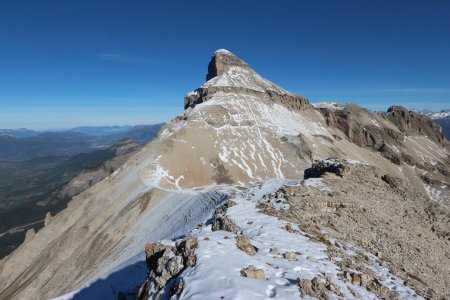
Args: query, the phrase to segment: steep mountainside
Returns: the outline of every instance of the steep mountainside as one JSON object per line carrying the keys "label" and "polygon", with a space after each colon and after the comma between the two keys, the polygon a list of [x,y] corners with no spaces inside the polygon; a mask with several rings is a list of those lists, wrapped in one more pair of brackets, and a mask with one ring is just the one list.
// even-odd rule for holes
{"label": "steep mountainside", "polygon": [[[386,274],[386,278],[370,290],[354,282],[349,286],[337,280],[345,275],[337,263],[328,263],[322,243],[306,243],[314,237],[303,235],[282,235],[277,228],[282,224],[266,216],[261,217],[248,202],[256,192],[246,187],[274,178],[301,180],[305,171],[316,159],[335,157],[377,166],[377,173],[401,180],[428,201],[425,191],[445,205],[449,189],[449,160],[448,143],[437,129],[423,120],[402,112],[402,108],[393,108],[384,117],[353,105],[328,109],[317,109],[306,99],[288,92],[260,76],[244,62],[227,50],[217,50],[208,67],[207,82],[184,98],[186,111],[161,129],[156,139],[144,147],[115,172],[73,199],[67,209],[58,214],[41,230],[0,263],[0,297],[34,298],[43,299],[67,294],[62,299],[77,298],[116,299],[136,296],[137,288],[146,276],[147,269],[143,248],[148,241],[147,262],[150,267],[159,265],[160,260],[154,261],[153,254],[169,263],[156,270],[158,276],[146,279],[148,283],[158,279],[161,286],[184,268],[194,276],[185,289],[177,288],[182,297],[193,298],[197,295],[243,297],[273,297],[280,290],[282,295],[295,295],[332,286],[319,280],[308,282],[291,278],[303,276],[306,281],[319,274],[329,275],[336,295],[340,293],[348,298],[357,297],[351,290],[369,298],[423,294],[423,290],[399,279],[385,267],[374,263],[376,272]],[[301,256],[297,263],[283,274],[290,263],[278,265],[279,270],[267,271],[268,284],[248,280],[261,276],[261,263],[244,256],[254,266],[243,269],[242,263],[229,265],[234,269],[225,272],[226,267],[208,259],[216,254],[233,253],[223,232],[209,238],[210,224],[199,235],[214,241],[214,246],[203,248],[201,241],[196,265],[185,240],[178,243],[175,249],[158,245],[155,254],[152,242],[180,238],[205,221],[218,205],[237,194],[237,190],[244,190],[237,200],[237,221],[244,232],[257,240],[257,247],[265,253],[280,240],[283,244],[282,254],[288,261],[296,261],[295,256]],[[205,287],[201,277],[209,272],[195,273],[211,263],[224,270],[217,278],[229,282],[248,277],[241,284],[229,286],[228,294],[216,294],[209,290],[196,292]],[[355,239],[350,239],[368,258],[372,249]],[[222,231],[230,223],[221,217],[216,228]],[[376,193],[378,186],[367,180],[367,192]],[[246,211],[259,219],[251,229],[252,220],[244,218]],[[374,241],[383,237],[370,228],[361,228],[374,235]],[[355,279],[360,273],[353,269],[347,275]],[[436,284],[434,292],[441,294],[445,289]],[[144,285],[142,290],[155,291],[155,286]],[[237,294],[240,286],[249,292]],[[238,239],[245,245],[249,241],[244,237]],[[306,276],[302,271],[313,270]],[[293,241],[289,248],[285,241]],[[268,259],[267,264],[277,265]],[[446,269],[449,262],[443,259]],[[325,294],[334,292],[322,289]],[[376,201],[376,196],[371,196],[371,201]],[[274,240],[271,245],[266,237]],[[234,234],[243,233],[236,229]],[[380,184],[379,178],[373,181]]]}

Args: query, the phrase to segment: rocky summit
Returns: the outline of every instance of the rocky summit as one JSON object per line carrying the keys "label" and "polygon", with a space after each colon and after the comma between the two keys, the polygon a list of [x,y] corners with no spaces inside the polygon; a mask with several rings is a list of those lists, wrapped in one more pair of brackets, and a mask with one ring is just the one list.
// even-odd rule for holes
{"label": "rocky summit", "polygon": [[[325,103],[310,103],[306,98],[289,92],[259,75],[245,62],[227,50],[220,49],[214,53],[209,64],[205,83],[184,97],[184,111],[161,129],[156,139],[127,157],[126,161],[100,181],[73,197],[66,209],[49,219],[44,228],[27,236],[26,241],[10,255],[0,261],[0,299],[262,299],[268,298],[293,299],[308,297],[327,299],[444,299],[450,298],[450,145],[443,135],[440,127],[427,117],[395,105],[385,113],[375,113],[353,104]],[[133,146],[124,142],[124,148]]]}

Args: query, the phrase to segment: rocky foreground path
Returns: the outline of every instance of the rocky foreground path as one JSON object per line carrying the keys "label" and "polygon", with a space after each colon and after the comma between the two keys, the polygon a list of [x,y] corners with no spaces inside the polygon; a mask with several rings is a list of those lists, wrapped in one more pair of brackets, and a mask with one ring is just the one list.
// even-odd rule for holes
{"label": "rocky foreground path", "polygon": [[[410,299],[437,298],[445,292],[445,287],[427,290],[420,286],[421,278],[411,273],[409,277],[398,277],[396,273],[404,275],[391,265],[397,261],[390,254],[361,247],[362,243],[356,238],[335,238],[340,224],[332,230],[320,222],[311,221],[308,226],[301,217],[311,216],[312,210],[299,210],[294,200],[299,198],[302,193],[309,196],[315,195],[320,208],[316,207],[318,216],[325,210],[339,215],[339,196],[333,206],[333,194],[339,194],[334,185],[327,183],[328,179],[319,177],[324,174],[337,180],[344,178],[353,179],[350,174],[372,170],[370,166],[359,165],[355,162],[339,162],[331,161],[316,166],[317,178],[310,178],[302,181],[272,180],[257,185],[247,190],[231,193],[228,201],[216,210],[212,218],[191,232],[187,238],[175,242],[150,244],[146,245],[149,274],[140,290],[139,299],[199,299],[261,299],[266,298],[295,299],[312,297],[322,299]],[[360,228],[359,235],[373,235],[370,229]],[[298,216],[297,223],[291,214],[294,210]],[[413,287],[418,288],[422,295],[417,294]],[[368,179],[367,189],[373,190]],[[353,205],[354,215],[359,211]],[[397,241],[386,241],[379,244],[392,243]],[[385,183],[386,190],[391,188]],[[368,210],[372,204],[367,203]]]}

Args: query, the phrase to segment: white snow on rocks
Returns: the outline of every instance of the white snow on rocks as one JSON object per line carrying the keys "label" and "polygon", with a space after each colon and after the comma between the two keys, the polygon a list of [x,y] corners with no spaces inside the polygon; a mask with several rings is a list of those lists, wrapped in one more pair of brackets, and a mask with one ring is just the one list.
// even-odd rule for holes
{"label": "white snow on rocks", "polygon": [[273,89],[277,91],[282,91],[282,89],[274,84],[268,81],[249,68],[245,67],[237,66],[232,66],[224,73],[211,79],[202,85],[201,87],[231,87],[244,88],[264,93],[266,89]]}
{"label": "white snow on rocks", "polygon": [[[241,233],[249,237],[252,243],[258,250],[255,256],[251,256],[236,247],[236,234],[225,231],[211,231],[211,224],[194,227],[208,218],[212,209],[225,200],[225,194],[213,191],[197,195],[193,192],[172,194],[148,215],[135,225],[131,235],[116,247],[123,249],[113,262],[120,264],[107,270],[99,271],[99,276],[90,280],[80,288],[57,299],[117,299],[119,292],[135,292],[145,276],[146,268],[144,260],[143,245],[147,242],[151,242],[174,239],[188,233],[198,238],[200,246],[196,249],[197,261],[196,266],[187,268],[181,275],[185,283],[185,288],[178,299],[265,299],[269,298],[288,299],[300,299],[300,291],[297,281],[300,278],[311,280],[315,277],[327,276],[338,287],[346,299],[376,299],[376,295],[343,279],[341,270],[326,253],[327,245],[321,242],[314,241],[307,237],[296,224],[290,224],[293,231],[286,230],[287,222],[259,212],[256,206],[268,194],[273,194],[284,185],[298,185],[298,181],[276,179],[256,184],[254,187],[242,191],[225,187],[230,199],[237,204],[227,209],[227,216],[241,229]],[[391,274],[387,268],[381,266],[373,255],[366,253],[370,260],[368,267],[380,276],[383,285],[397,292],[404,299],[421,299],[414,292],[405,286],[401,280]],[[241,270],[251,266],[264,271],[265,280],[246,278],[241,275]],[[319,181],[305,180],[301,184],[323,185]],[[347,245],[349,255],[362,250]],[[330,292],[329,299],[338,299],[338,296]],[[274,247],[279,251],[271,251]]]}
{"label": "white snow on rocks", "polygon": [[432,185],[424,183],[424,187],[427,194],[430,199],[436,202],[445,207],[450,208],[450,189],[447,185],[441,184],[443,185]]}
{"label": "white snow on rocks", "polygon": [[227,54],[232,54],[231,52],[227,50],[222,48],[223,49],[219,49],[214,52],[214,54],[220,53]]}
{"label": "white snow on rocks", "polygon": [[[290,299],[300,299],[300,293],[296,278],[312,279],[317,276],[329,276],[332,282],[339,287],[346,299],[377,299],[375,295],[361,287],[345,281],[338,276],[341,272],[325,252],[327,246],[323,243],[312,241],[301,232],[288,232],[285,228],[287,222],[258,212],[256,205],[262,198],[262,194],[273,193],[284,184],[290,183],[282,180],[272,180],[241,193],[230,199],[238,204],[228,209],[227,215],[241,228],[243,234],[249,236],[253,245],[258,248],[257,255],[251,256],[235,247],[235,233],[223,231],[211,231],[211,225],[198,229],[193,230],[192,234],[199,239],[199,247],[196,251],[198,260],[195,267],[186,269],[181,275],[185,282],[185,288],[179,299],[265,299],[269,298]],[[374,262],[373,270],[387,279],[384,284],[407,298],[412,298],[416,296],[414,292],[405,287],[401,281],[391,275],[386,268],[381,268]],[[259,280],[242,277],[240,271],[251,265],[263,270],[266,280]],[[288,260],[283,257],[286,252],[294,253],[295,260]],[[270,253],[272,248],[278,248],[279,254]],[[338,299],[337,295],[330,293],[330,299]]]}

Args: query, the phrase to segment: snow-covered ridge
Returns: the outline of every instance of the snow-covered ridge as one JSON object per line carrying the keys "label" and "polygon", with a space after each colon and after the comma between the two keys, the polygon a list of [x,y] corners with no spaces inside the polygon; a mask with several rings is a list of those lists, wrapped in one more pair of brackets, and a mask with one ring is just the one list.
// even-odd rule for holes
{"label": "snow-covered ridge", "polygon": [[334,110],[340,110],[345,108],[345,104],[344,106],[343,104],[333,101],[329,102],[322,102],[310,103],[316,108],[324,108]]}
{"label": "snow-covered ridge", "polygon": [[[179,275],[184,280],[184,289],[176,299],[266,299],[270,298],[287,299],[311,299],[304,295],[307,291],[299,286],[300,280],[311,281],[315,278],[327,279],[332,287],[328,292],[328,299],[379,299],[376,295],[361,285],[348,280],[336,262],[341,258],[331,257],[327,252],[327,244],[322,241],[316,241],[302,231],[299,226],[265,214],[258,210],[258,203],[267,199],[266,195],[276,195],[280,187],[302,184],[310,186],[311,180],[302,182],[275,179],[259,183],[244,191],[232,193],[229,199],[235,204],[227,209],[226,214],[241,231],[237,233],[223,230],[214,230],[208,221],[192,231],[191,235],[198,240],[199,245],[195,252],[197,259],[196,265],[185,270]],[[391,273],[388,268],[381,265],[377,257],[353,245],[337,241],[331,241],[347,251],[346,255],[352,256],[361,253],[368,258],[366,267],[374,272],[378,277],[382,286],[394,292],[402,299],[423,299],[405,285],[403,281]],[[245,235],[257,250],[253,255],[237,247],[237,237]],[[252,265],[264,278],[245,277],[241,271]],[[169,296],[163,291],[163,298]],[[273,199],[274,203],[283,199]]]}

